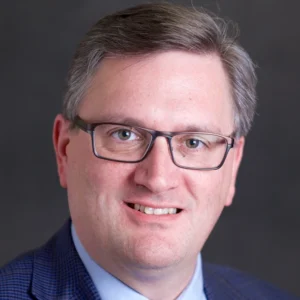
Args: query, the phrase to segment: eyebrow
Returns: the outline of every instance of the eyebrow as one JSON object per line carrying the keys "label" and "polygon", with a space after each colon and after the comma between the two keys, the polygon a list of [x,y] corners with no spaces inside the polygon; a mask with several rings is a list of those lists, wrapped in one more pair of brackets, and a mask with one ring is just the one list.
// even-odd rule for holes
{"label": "eyebrow", "polygon": [[[149,128],[145,125],[143,121],[136,118],[129,117],[125,117],[117,114],[118,115],[105,115],[105,116],[101,118],[101,122],[116,123],[118,123],[130,126],[136,126],[150,129],[154,129],[153,128]],[[208,125],[198,125],[185,123],[181,123],[176,127],[180,128],[180,130],[176,130],[171,132],[207,132],[219,134],[224,134],[219,127],[212,125],[206,126]],[[98,120],[96,123],[99,123],[99,118]]]}

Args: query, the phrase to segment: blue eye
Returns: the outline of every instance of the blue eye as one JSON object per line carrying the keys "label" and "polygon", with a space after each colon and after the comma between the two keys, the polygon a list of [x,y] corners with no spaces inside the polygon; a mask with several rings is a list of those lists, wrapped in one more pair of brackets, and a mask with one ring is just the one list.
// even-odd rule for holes
{"label": "blue eye", "polygon": [[187,139],[185,142],[186,146],[189,148],[191,148],[196,149],[200,147],[200,148],[204,146],[204,144],[201,140],[197,139]]}
{"label": "blue eye", "polygon": [[123,141],[133,140],[137,138],[137,137],[131,130],[125,129],[120,129],[118,130],[114,132],[113,132],[112,136]]}

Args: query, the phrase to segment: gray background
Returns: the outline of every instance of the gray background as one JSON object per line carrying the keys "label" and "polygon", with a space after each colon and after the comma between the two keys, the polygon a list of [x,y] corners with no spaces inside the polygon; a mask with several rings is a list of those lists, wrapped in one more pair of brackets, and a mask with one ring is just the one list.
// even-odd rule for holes
{"label": "gray background", "polygon": [[[300,50],[299,1],[235,0],[211,1],[192,1],[196,7],[201,5],[238,22],[241,30],[241,42],[259,66],[258,72],[259,80],[258,90],[259,100],[258,112],[253,129],[248,137],[244,159],[239,175],[234,205],[226,210],[205,247],[203,255],[206,260],[233,266],[248,272],[299,295],[300,245],[299,233],[300,225],[300,193],[299,116],[299,82]],[[51,139],[52,123],[56,113],[60,111],[64,80],[75,46],[86,31],[100,17],[117,9],[143,2],[135,1],[63,0],[59,1],[47,0],[2,0],[0,6],[0,84],[1,90],[0,205],[0,266],[22,252],[43,243],[60,227],[68,215],[66,192],[59,187]],[[175,1],[186,4],[191,1]]]}

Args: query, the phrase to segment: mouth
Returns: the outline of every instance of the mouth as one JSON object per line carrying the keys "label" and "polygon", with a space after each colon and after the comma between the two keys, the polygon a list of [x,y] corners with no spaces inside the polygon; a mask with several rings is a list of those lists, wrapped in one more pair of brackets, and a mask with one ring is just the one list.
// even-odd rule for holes
{"label": "mouth", "polygon": [[140,205],[141,204],[126,203],[128,207],[135,210],[148,215],[170,215],[179,214],[182,210],[183,209],[175,208],[171,208],[173,207],[167,208],[157,208]]}

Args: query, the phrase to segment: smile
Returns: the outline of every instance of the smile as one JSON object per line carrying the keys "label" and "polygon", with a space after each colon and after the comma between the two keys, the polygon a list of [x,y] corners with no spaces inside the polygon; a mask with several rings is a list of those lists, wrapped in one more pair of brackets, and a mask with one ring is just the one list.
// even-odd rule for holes
{"label": "smile", "polygon": [[181,210],[182,209],[174,208],[156,208],[145,206],[138,204],[127,203],[128,206],[133,209],[141,212],[145,214],[152,215],[161,215],[176,214],[180,212]]}

